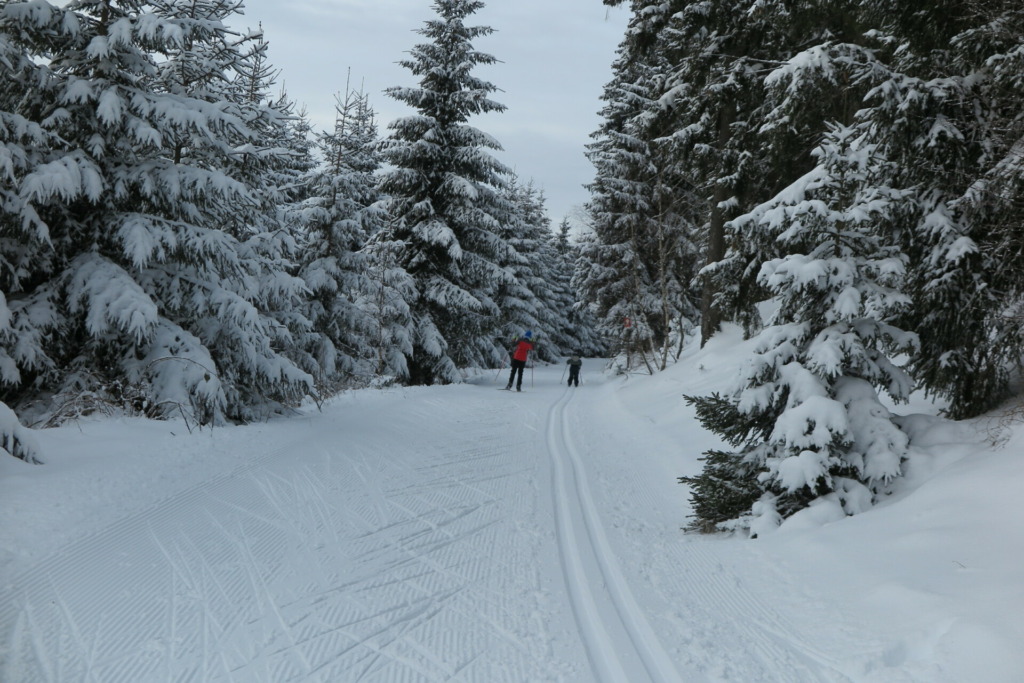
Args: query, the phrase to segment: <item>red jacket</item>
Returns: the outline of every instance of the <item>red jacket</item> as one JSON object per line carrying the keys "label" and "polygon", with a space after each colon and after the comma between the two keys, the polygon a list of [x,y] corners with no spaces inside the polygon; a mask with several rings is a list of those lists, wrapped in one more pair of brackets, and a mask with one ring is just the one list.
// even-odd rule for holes
{"label": "red jacket", "polygon": [[513,354],[513,359],[519,361],[527,361],[529,351],[535,347],[530,341],[523,339],[518,342]]}

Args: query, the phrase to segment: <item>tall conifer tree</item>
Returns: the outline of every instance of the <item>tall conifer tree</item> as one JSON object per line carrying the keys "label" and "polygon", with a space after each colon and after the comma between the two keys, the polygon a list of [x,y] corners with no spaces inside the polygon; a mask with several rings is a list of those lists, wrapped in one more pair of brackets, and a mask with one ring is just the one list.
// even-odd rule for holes
{"label": "tall conifer tree", "polygon": [[500,227],[499,234],[512,248],[508,253],[514,260],[504,265],[514,274],[514,283],[499,288],[498,302],[502,312],[502,338],[508,340],[519,336],[527,329],[533,330],[535,337],[540,343],[536,356],[545,360],[553,360],[569,347],[566,332],[567,323],[556,314],[555,274],[556,260],[552,242],[554,237],[550,230],[550,222],[545,210],[543,193],[531,183],[522,183],[514,177],[505,188],[506,198],[512,208],[511,217]]}
{"label": "tall conifer tree", "polygon": [[237,3],[215,0],[162,2],[143,17],[137,3],[123,0],[80,0],[59,8],[44,2],[9,2],[0,7],[0,34],[18,59],[14,78],[28,96],[4,101],[16,140],[35,137],[34,152],[20,161],[11,180],[16,201],[4,203],[4,240],[47,252],[43,259],[15,259],[3,277],[11,283],[10,322],[16,341],[4,347],[21,374],[4,396],[23,400],[36,391],[104,390],[114,399],[126,383],[140,387],[149,410],[159,415],[177,405],[191,406],[199,420],[254,417],[270,406],[299,399],[312,379],[279,350],[286,334],[267,308],[295,298],[300,288],[254,238],[267,233],[263,173],[282,153],[264,144],[266,132],[279,126],[283,113],[232,89],[248,68],[245,46],[255,38],[232,33],[223,22],[237,11]]}
{"label": "tall conifer tree", "polygon": [[921,331],[921,346],[910,365],[913,375],[929,393],[949,399],[948,415],[958,418],[974,416],[995,406],[1009,394],[1010,379],[1024,347],[1019,315],[1024,269],[1024,244],[1019,227],[1024,218],[1024,167],[1020,139],[1024,135],[1019,108],[1024,89],[1020,71],[1024,41],[1024,12],[1016,2],[977,3],[970,0],[945,0],[918,12],[885,0],[867,2],[873,20],[894,45],[885,80],[869,94],[864,118],[872,124],[872,135],[898,170],[892,183],[914,191],[900,220],[892,225],[904,237],[904,248],[911,259],[909,291],[915,302],[902,322],[904,327]]}
{"label": "tall conifer tree", "polygon": [[627,365],[644,364],[648,369],[665,368],[671,343],[696,322],[697,310],[691,284],[699,264],[699,248],[695,241],[696,200],[685,177],[678,174],[670,138],[675,119],[661,104],[672,66],[658,45],[671,13],[667,3],[642,1],[633,2],[634,16],[613,68],[614,76],[605,89],[604,121],[587,153],[596,170],[591,210],[595,239],[583,247],[584,295],[597,306],[603,335],[617,341],[617,352],[625,354]]}
{"label": "tall conifer tree", "polygon": [[383,174],[380,188],[389,197],[388,208],[393,220],[384,237],[400,245],[399,264],[413,277],[418,295],[412,303],[412,350],[408,364],[411,383],[451,382],[460,379],[459,367],[488,366],[501,360],[500,339],[496,339],[500,311],[494,299],[497,288],[513,282],[513,275],[499,264],[510,261],[509,247],[496,233],[511,211],[501,193],[508,170],[489,153],[500,148],[499,142],[467,123],[472,115],[504,111],[504,106],[489,98],[497,87],[471,73],[476,67],[495,63],[495,57],[475,50],[472,42],[493,32],[489,27],[466,25],[464,20],[484,6],[478,0],[437,0],[431,5],[438,15],[418,31],[430,42],[416,45],[402,65],[421,79],[417,88],[392,87],[387,94],[417,109],[417,114],[390,123],[391,135],[383,143],[383,158],[392,168]]}
{"label": "tall conifer tree", "polygon": [[581,292],[583,278],[580,267],[581,261],[581,246],[570,240],[570,222],[563,217],[554,241],[554,248],[558,262],[556,269],[556,281],[561,284],[556,288],[557,304],[557,312],[567,323],[570,340],[568,351],[589,357],[603,357],[607,355],[608,345],[604,343],[598,329],[597,319],[593,311],[593,304],[586,302]]}
{"label": "tall conifer tree", "polygon": [[380,231],[385,223],[385,214],[379,206],[375,174],[379,166],[377,133],[372,110],[364,93],[349,89],[337,99],[333,130],[320,134],[317,144],[323,162],[303,179],[309,196],[294,208],[294,219],[303,226],[303,244],[300,274],[312,294],[308,306],[315,333],[310,340],[310,350],[322,372],[321,381],[329,388],[374,371],[370,360],[376,352],[375,319],[365,302],[372,290],[366,254],[361,251],[371,236]]}

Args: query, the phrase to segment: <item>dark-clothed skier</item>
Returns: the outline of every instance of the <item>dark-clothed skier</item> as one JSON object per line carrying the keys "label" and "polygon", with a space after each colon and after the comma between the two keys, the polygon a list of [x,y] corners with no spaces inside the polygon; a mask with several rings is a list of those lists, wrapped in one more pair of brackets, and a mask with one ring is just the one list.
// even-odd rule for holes
{"label": "dark-clothed skier", "polygon": [[511,371],[506,389],[510,390],[517,375],[518,370],[518,381],[516,385],[516,390],[521,391],[523,373],[528,357],[529,351],[534,350],[534,345],[531,340],[533,335],[531,330],[527,330],[518,341],[512,353]]}
{"label": "dark-clothed skier", "polygon": [[569,371],[568,386],[579,386],[579,375],[582,363],[579,353],[567,358],[567,363],[569,366]]}

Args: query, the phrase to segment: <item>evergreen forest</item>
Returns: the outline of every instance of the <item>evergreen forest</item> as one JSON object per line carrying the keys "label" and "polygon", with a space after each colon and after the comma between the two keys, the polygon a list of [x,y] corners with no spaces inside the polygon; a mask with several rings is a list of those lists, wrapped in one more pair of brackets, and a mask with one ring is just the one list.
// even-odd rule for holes
{"label": "evergreen forest", "polygon": [[347,87],[338,95],[334,128],[319,131],[278,83],[263,29],[243,30],[236,0],[5,0],[0,9],[0,448],[27,461],[41,460],[30,430],[95,412],[183,418],[196,427],[255,421],[354,387],[459,383],[475,370],[504,364],[510,340],[527,329],[539,336],[538,360],[555,362],[568,353],[606,357],[614,373],[656,373],[674,362],[687,344],[704,344],[727,325],[743,330],[752,350],[735,382],[712,394],[684,397],[727,447],[704,454],[704,471],[688,478],[695,531],[757,530],[832,494],[850,515],[867,509],[901,477],[909,440],[891,407],[918,390],[940,402],[951,420],[983,415],[1011,395],[1024,348],[1024,8],[1018,0],[939,0],[926,4],[888,0],[602,0],[631,12],[586,154],[594,168],[584,226],[551,223],[542,190],[501,162],[501,142],[473,125],[474,116],[501,112],[500,89],[479,74],[498,59],[476,48],[493,28],[473,24],[480,0],[438,0],[401,64],[411,79],[384,92],[412,112],[380,127],[370,94]]}

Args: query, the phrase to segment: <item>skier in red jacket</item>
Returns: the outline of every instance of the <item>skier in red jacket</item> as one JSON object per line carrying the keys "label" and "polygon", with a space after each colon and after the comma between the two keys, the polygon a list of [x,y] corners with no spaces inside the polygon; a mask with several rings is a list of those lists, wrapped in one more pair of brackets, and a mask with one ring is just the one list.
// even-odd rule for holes
{"label": "skier in red jacket", "polygon": [[526,330],[518,342],[512,354],[511,371],[506,390],[511,390],[513,382],[516,378],[518,370],[518,381],[516,385],[516,390],[521,391],[523,373],[528,357],[529,351],[534,350],[534,345],[531,340],[533,335],[531,330]]}

